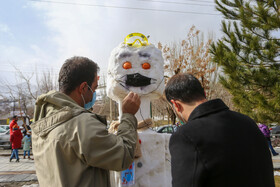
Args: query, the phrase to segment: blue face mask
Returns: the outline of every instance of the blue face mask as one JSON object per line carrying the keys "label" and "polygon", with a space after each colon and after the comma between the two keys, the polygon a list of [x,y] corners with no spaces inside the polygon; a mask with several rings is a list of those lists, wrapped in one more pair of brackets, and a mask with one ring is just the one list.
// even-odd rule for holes
{"label": "blue face mask", "polygon": [[[91,88],[88,86],[91,91],[93,94],[92,100],[88,103],[84,104],[84,108],[88,110],[88,109],[92,108],[92,107],[94,104],[96,100],[96,92],[93,92]],[[82,95],[83,101],[84,99]]]}
{"label": "blue face mask", "polygon": [[95,93],[94,91],[92,100],[88,103],[84,105],[84,108],[88,110],[88,109],[92,108],[92,107],[94,104],[96,100],[96,91]]}

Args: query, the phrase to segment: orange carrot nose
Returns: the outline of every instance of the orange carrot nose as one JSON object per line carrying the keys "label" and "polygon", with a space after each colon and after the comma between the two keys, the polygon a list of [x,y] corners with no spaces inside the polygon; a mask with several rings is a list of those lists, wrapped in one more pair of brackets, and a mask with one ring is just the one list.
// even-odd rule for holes
{"label": "orange carrot nose", "polygon": [[126,69],[131,69],[132,67],[131,63],[128,61],[127,61],[123,63],[123,68]]}
{"label": "orange carrot nose", "polygon": [[151,65],[150,64],[146,62],[147,63],[143,63],[142,66],[143,69],[150,69]]}

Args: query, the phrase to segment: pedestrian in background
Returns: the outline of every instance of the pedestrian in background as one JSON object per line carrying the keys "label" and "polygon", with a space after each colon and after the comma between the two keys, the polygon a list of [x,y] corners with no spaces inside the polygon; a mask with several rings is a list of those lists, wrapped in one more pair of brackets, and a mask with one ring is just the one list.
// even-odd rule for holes
{"label": "pedestrian in background", "polygon": [[190,74],[177,74],[170,79],[167,84],[165,90],[165,95],[167,100],[180,120],[184,122],[184,125],[180,126],[177,131],[172,134],[170,141],[172,184],[173,187],[205,187],[209,186],[220,187],[275,187],[272,160],[267,143],[262,134],[253,120],[247,116],[230,110],[223,101],[219,99],[207,100],[204,91],[199,80]]}
{"label": "pedestrian in background", "polygon": [[13,131],[13,127],[16,125],[17,125],[18,118],[15,114],[12,118],[12,120],[9,126],[10,128],[10,135],[11,135]]}
{"label": "pedestrian in background", "polygon": [[28,159],[30,160],[34,160],[32,159],[31,159],[30,155],[31,145],[31,136],[30,132],[27,132],[23,139],[22,138],[23,148],[24,153],[23,155],[23,159],[27,158],[26,157],[26,152],[28,155]]}
{"label": "pedestrian in background", "polygon": [[18,150],[21,146],[22,136],[22,134],[20,130],[18,125],[14,125],[12,129],[13,130],[11,135],[10,137],[10,141],[12,145],[12,153],[10,158],[10,162],[12,161],[13,157],[16,157],[16,162],[19,162],[18,151]]}
{"label": "pedestrian in background", "polygon": [[[10,131],[10,138],[11,140],[11,136],[13,132],[13,126],[16,126],[14,125],[18,126],[17,123],[18,119],[17,115],[14,115],[12,118],[12,120],[9,125]],[[12,142],[10,142],[10,147],[12,151]]]}
{"label": "pedestrian in background", "polygon": [[269,128],[264,124],[259,124],[258,126],[261,131],[267,140],[268,144],[269,147],[273,156],[276,156],[280,154],[276,152],[273,147],[271,143],[270,132]]}
{"label": "pedestrian in background", "polygon": [[[28,132],[32,131],[31,130],[31,129],[30,125],[28,125],[24,123],[22,126],[23,126],[23,135],[26,136]],[[30,123],[30,122],[29,121],[29,123]]]}

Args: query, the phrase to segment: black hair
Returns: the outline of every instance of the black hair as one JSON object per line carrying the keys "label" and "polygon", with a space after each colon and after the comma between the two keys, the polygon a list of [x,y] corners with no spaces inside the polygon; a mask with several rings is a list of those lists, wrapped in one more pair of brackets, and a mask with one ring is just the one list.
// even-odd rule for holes
{"label": "black hair", "polygon": [[18,118],[17,117],[17,115],[15,115],[11,118],[14,119]]}
{"label": "black hair", "polygon": [[171,102],[172,99],[176,100],[180,100],[182,102],[189,104],[196,101],[202,100],[206,98],[205,95],[204,90],[201,84],[197,78],[190,74],[185,73],[183,74],[178,74],[171,77],[167,84],[165,88],[165,96],[168,102]]}
{"label": "black hair", "polygon": [[97,73],[99,69],[98,65],[93,61],[88,58],[84,57],[74,56],[74,57],[67,59],[60,69],[58,83],[59,81],[59,90],[64,93],[69,95],[73,90],[83,82],[87,82],[88,85],[91,86]]}

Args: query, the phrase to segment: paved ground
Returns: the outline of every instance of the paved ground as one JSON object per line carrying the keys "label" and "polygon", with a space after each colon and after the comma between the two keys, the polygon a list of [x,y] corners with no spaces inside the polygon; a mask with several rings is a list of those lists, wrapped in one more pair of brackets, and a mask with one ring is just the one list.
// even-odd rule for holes
{"label": "paved ground", "polygon": [[15,162],[16,159],[14,159],[10,162],[9,163],[10,154],[10,150],[0,150],[0,187],[7,187],[28,186],[38,186],[37,183],[38,183],[35,170],[34,161],[34,160],[23,159],[22,152],[24,151],[20,150],[19,149],[19,154],[20,162]]}
{"label": "paved ground", "polygon": [[277,153],[278,151],[279,155],[278,156],[274,156],[272,157],[273,161],[273,165],[275,170],[280,170],[280,147],[276,147],[275,149]]}
{"label": "paved ground", "polygon": [[[0,187],[16,187],[20,186],[25,187],[38,187],[38,183],[35,171],[34,160],[23,159],[22,152],[22,150],[19,150],[20,156],[20,162],[15,162],[14,158],[11,163],[9,160],[10,150],[0,150]],[[279,170],[280,170],[280,155],[272,157],[273,161],[274,169]],[[280,152],[280,147],[276,148],[275,149],[279,154]]]}

